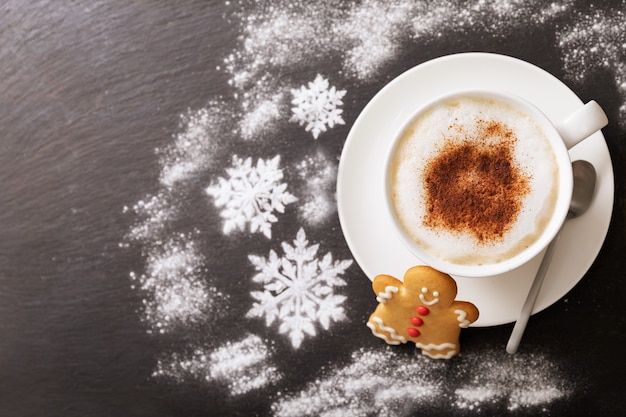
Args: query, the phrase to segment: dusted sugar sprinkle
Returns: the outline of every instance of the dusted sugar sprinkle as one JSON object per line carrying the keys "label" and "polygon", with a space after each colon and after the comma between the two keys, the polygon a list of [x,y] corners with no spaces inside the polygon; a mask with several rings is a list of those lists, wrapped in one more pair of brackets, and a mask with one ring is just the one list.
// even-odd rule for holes
{"label": "dusted sugar sprinkle", "polygon": [[160,165],[159,190],[153,195],[148,195],[130,207],[125,206],[123,212],[135,214],[136,218],[120,247],[128,247],[132,244],[139,244],[144,261],[143,272],[130,271],[131,286],[142,298],[142,304],[139,309],[141,318],[147,326],[147,332],[153,334],[164,334],[180,328],[195,325],[215,317],[218,304],[227,300],[227,296],[216,289],[206,269],[206,257],[198,248],[199,230],[178,231],[174,226],[181,217],[182,205],[194,179],[212,165],[214,153],[221,143],[221,133],[229,118],[220,103],[212,102],[205,108],[180,115],[178,131],[169,145],[155,150]]}
{"label": "dusted sugar sprinkle", "polygon": [[311,225],[320,225],[336,213],[336,201],[335,190],[337,171],[337,165],[325,155],[322,151],[318,151],[316,155],[312,156],[308,156],[296,165],[296,171],[300,180],[304,181],[305,185],[301,193],[301,198],[302,202],[299,208],[299,216],[302,222]]}
{"label": "dusted sugar sprinkle", "polygon": [[[475,412],[484,412],[488,415],[504,415],[515,410],[524,410],[533,414],[548,413],[552,404],[568,398],[573,391],[573,386],[559,367],[547,356],[539,354],[518,354],[513,357],[502,351],[465,352],[452,362],[445,363],[405,353],[398,353],[392,348],[381,349],[360,349],[354,352],[348,364],[329,369],[324,376],[311,383],[301,392],[281,397],[271,406],[276,416],[315,416],[326,415],[349,416],[398,416],[427,415],[430,410],[463,410]],[[469,381],[459,387],[455,382],[459,380]]]}
{"label": "dusted sugar sprinkle", "polygon": [[469,3],[458,0],[451,0],[436,2],[405,0],[366,0],[361,2],[343,3],[328,0],[313,2],[280,0],[276,1],[240,1],[235,12],[241,22],[241,35],[239,45],[225,60],[225,69],[231,75],[230,83],[238,92],[245,91],[256,97],[260,86],[268,82],[264,74],[286,68],[298,69],[305,63],[331,59],[337,61],[345,75],[360,80],[370,80],[384,69],[386,65],[401,54],[404,46],[412,42],[421,44],[440,38],[444,32],[464,33],[480,31],[503,37],[548,24],[561,16],[571,12],[574,0],[548,3],[538,0],[507,1],[491,0]]}
{"label": "dusted sugar sprinkle", "polygon": [[[499,37],[518,36],[520,32],[547,25],[571,11],[574,0],[546,3],[539,0],[509,1],[489,0],[471,3],[455,0],[436,2],[405,0],[371,0],[349,3],[326,0],[314,2],[281,0],[275,1],[242,1],[227,2],[240,29],[237,45],[217,69],[227,74],[235,103],[233,116],[238,118],[239,133],[244,140],[257,139],[279,128],[288,104],[289,92],[300,88],[311,80],[297,79],[297,75],[320,61],[326,69],[329,63],[336,63],[338,73],[350,80],[369,81],[382,74],[387,66],[403,53],[406,46],[413,44],[419,47],[439,39],[444,32],[463,33],[482,32]],[[317,119],[313,125],[333,127],[321,119]],[[337,113],[333,124],[341,124],[343,120]],[[315,138],[320,133],[312,129]],[[337,92],[343,91],[338,84]]]}
{"label": "dusted sugar sprinkle", "polygon": [[339,49],[345,51],[344,56],[343,66],[346,73],[358,79],[367,80],[378,74],[385,64],[398,56],[401,52],[402,43],[411,32],[411,22],[414,16],[419,15],[426,5],[422,2],[408,1],[394,1],[364,1],[351,7],[340,20],[336,22],[336,42]]}
{"label": "dusted sugar sprinkle", "polygon": [[160,159],[161,168],[160,181],[161,185],[169,189],[181,184],[209,167],[212,163],[214,154],[219,142],[219,135],[218,127],[223,123],[218,104],[214,103],[208,107],[194,111],[190,111],[180,116],[181,131],[175,135],[174,140],[170,145],[162,149],[156,149]]}
{"label": "dusted sugar sprinkle", "polygon": [[145,273],[139,274],[131,271],[130,276],[134,283],[132,287],[138,290],[144,295],[143,306],[143,319],[149,326],[148,332],[164,333],[178,326],[185,326],[206,320],[213,311],[214,300],[224,300],[224,295],[219,293],[214,287],[207,285],[204,264],[204,258],[195,247],[194,240],[185,234],[181,234],[162,242],[147,251]]}
{"label": "dusted sugar sprinkle", "polygon": [[502,352],[494,352],[482,355],[472,355],[467,363],[460,368],[460,375],[469,372],[469,383],[456,389],[454,393],[455,400],[454,404],[458,409],[481,410],[489,410],[495,407],[505,407],[507,411],[526,409],[545,411],[550,404],[556,401],[566,399],[572,394],[574,386],[565,376],[558,364],[543,354],[517,354],[512,356]]}
{"label": "dusted sugar sprinkle", "polygon": [[620,123],[626,126],[626,30],[626,1],[622,1],[620,6],[611,10],[593,10],[588,14],[579,14],[571,25],[567,26],[559,32],[559,47],[562,53],[563,67],[567,78],[576,82],[580,82],[595,73],[600,71],[607,72],[613,76],[613,81],[620,95],[622,102],[620,109]]}
{"label": "dusted sugar sprinkle", "polygon": [[416,38],[440,37],[447,32],[459,32],[464,33],[481,31],[489,33],[495,36],[507,36],[512,32],[545,25],[562,15],[568,13],[574,4],[574,0],[569,0],[557,2],[548,2],[537,0],[521,0],[513,1],[491,0],[483,0],[475,2],[468,2],[460,0],[449,0],[436,2],[423,2],[419,14],[413,18],[413,30]]}
{"label": "dusted sugar sprinkle", "polygon": [[271,349],[256,335],[250,334],[238,342],[227,342],[215,350],[210,350],[203,347],[197,347],[189,354],[174,353],[159,360],[153,376],[159,378],[167,378],[182,382],[188,379],[192,379],[202,383],[211,382],[217,382],[224,385],[228,388],[231,395],[235,396],[245,394],[251,391],[262,388],[281,379],[281,374],[272,363],[271,356]]}
{"label": "dusted sugar sprinkle", "polygon": [[[161,192],[156,195],[149,196],[139,201],[131,207],[127,206],[123,208],[123,213],[128,213],[133,212],[139,219],[131,228],[127,236],[128,240],[140,242],[149,242],[164,233],[165,233],[166,225],[178,215],[178,206],[172,202],[173,196],[167,192]],[[123,247],[128,244],[122,244]]]}
{"label": "dusted sugar sprinkle", "polygon": [[285,112],[284,94],[280,93],[268,94],[262,96],[258,102],[254,102],[254,107],[242,116],[239,125],[241,135],[243,139],[248,140],[256,139],[264,133],[273,129],[281,115]]}
{"label": "dusted sugar sprinkle", "polygon": [[300,393],[281,399],[271,407],[275,415],[281,417],[295,417],[328,415],[347,416],[381,415],[390,416],[406,415],[407,411],[420,404],[432,402],[442,391],[442,381],[433,375],[438,371],[443,372],[443,365],[437,362],[426,363],[425,360],[412,357],[403,357],[395,353],[391,349],[373,350],[361,349],[353,353],[350,364],[330,371],[327,376],[311,383]]}

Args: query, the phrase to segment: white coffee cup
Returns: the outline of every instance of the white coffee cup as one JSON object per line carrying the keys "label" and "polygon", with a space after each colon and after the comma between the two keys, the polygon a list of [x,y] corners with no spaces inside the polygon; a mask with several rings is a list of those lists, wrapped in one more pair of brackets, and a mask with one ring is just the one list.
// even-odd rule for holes
{"label": "white coffee cup", "polygon": [[[568,212],[572,194],[573,178],[569,149],[606,125],[608,120],[603,110],[595,101],[590,101],[560,123],[555,124],[546,117],[537,107],[520,97],[506,92],[483,90],[468,90],[454,92],[438,98],[417,110],[396,132],[392,132],[392,142],[386,159],[385,174],[385,195],[387,210],[394,226],[394,232],[408,250],[424,263],[440,271],[453,275],[468,277],[492,276],[508,272],[526,263],[539,254],[554,237],[565,220]],[[455,233],[444,232],[445,240],[435,243],[441,246],[442,250],[433,250],[428,239],[438,240],[442,231],[433,231],[437,236],[425,234],[418,236],[427,226],[416,225],[416,220],[408,221],[403,216],[398,214],[399,208],[405,203],[394,203],[394,192],[397,200],[398,190],[407,189],[394,185],[404,180],[397,167],[400,160],[405,160],[397,154],[408,150],[411,146],[402,144],[409,128],[414,129],[416,121],[429,117],[433,110],[459,100],[473,100],[496,103],[521,114],[520,119],[527,119],[542,132],[547,146],[551,149],[558,172],[555,177],[555,187],[559,189],[553,193],[549,206],[551,212],[536,230],[531,240],[527,239],[515,250],[507,250],[510,255],[501,255],[498,259],[488,260],[489,245],[479,244],[485,252],[476,258],[477,262],[462,260],[458,255],[450,256],[447,247],[454,247]],[[524,172],[529,178],[533,178],[534,187],[540,190],[533,172]],[[438,150],[430,153],[431,159],[436,158]],[[465,249],[460,243],[458,248],[462,254]],[[414,157],[413,165],[423,156]],[[473,254],[468,253],[467,259],[474,259]],[[516,143],[520,143],[525,139],[521,136]],[[543,198],[539,192],[534,199]],[[509,239],[505,233],[502,241]],[[432,149],[439,149],[441,142]],[[526,212],[526,206],[522,206],[522,211]],[[533,159],[532,152],[528,159]],[[457,122],[450,121],[451,126]],[[421,189],[422,195],[427,192]],[[466,236],[462,239],[470,239]]]}

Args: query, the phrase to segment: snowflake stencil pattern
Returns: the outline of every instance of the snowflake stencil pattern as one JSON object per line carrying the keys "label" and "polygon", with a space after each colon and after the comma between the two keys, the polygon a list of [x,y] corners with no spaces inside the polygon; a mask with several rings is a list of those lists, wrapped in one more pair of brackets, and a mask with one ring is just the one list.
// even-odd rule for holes
{"label": "snowflake stencil pattern", "polygon": [[292,104],[296,106],[292,108],[292,116],[290,121],[298,122],[301,126],[305,126],[306,132],[311,131],[315,140],[323,132],[327,131],[327,126],[332,128],[337,124],[345,124],[341,115],[343,111],[339,106],[343,104],[342,99],[346,92],[345,90],[337,90],[334,86],[330,87],[328,80],[318,74],[314,81],[308,83],[308,86],[302,86],[298,89],[291,89],[293,97]]}
{"label": "snowflake stencil pattern", "polygon": [[286,191],[287,183],[280,183],[283,178],[283,170],[279,168],[280,155],[268,160],[260,158],[253,167],[251,158],[243,159],[233,155],[232,166],[226,169],[229,179],[218,177],[218,183],[207,187],[206,192],[214,198],[216,207],[224,207],[220,214],[224,221],[223,230],[224,234],[229,234],[234,230],[243,231],[247,223],[251,233],[260,232],[268,238],[271,238],[271,225],[278,220],[273,211],[284,213],[286,205],[297,201],[296,197]]}
{"label": "snowflake stencil pattern", "polygon": [[316,336],[316,322],[327,331],[332,321],[340,321],[346,318],[342,303],[346,300],[346,296],[335,294],[335,287],[343,286],[347,283],[339,276],[352,264],[352,260],[333,261],[330,251],[320,260],[316,258],[319,244],[309,246],[304,229],[300,227],[293,246],[283,241],[282,246],[285,255],[281,258],[274,250],[270,250],[269,258],[249,254],[249,259],[258,272],[252,279],[256,282],[264,285],[264,291],[251,291],[251,296],[256,300],[246,317],[264,317],[268,328],[276,319],[279,323],[279,333],[288,335],[294,348],[299,348],[305,335]]}

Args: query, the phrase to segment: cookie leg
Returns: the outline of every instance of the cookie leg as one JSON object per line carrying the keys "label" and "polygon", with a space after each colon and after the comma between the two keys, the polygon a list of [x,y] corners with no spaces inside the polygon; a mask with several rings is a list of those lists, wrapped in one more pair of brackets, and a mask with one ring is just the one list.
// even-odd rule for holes
{"label": "cookie leg", "polygon": [[384,340],[389,344],[396,345],[407,342],[407,339],[397,333],[394,329],[390,327],[385,325],[382,318],[372,315],[368,321],[367,325],[375,336],[380,338]]}
{"label": "cookie leg", "polygon": [[459,344],[448,343],[438,344],[440,345],[434,344],[423,345],[416,342],[416,346],[421,349],[423,354],[431,358],[436,359],[449,359],[458,354],[460,350]]}

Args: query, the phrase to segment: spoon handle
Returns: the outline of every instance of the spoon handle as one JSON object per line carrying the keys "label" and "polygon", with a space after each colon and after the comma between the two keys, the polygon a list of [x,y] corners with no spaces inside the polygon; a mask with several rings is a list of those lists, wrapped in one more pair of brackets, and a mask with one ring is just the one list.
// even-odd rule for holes
{"label": "spoon handle", "polygon": [[556,246],[558,242],[561,233],[561,229],[548,246],[523,306],[519,317],[514,326],[506,347],[506,351],[510,354],[514,354],[517,350],[536,301],[547,271]]}

